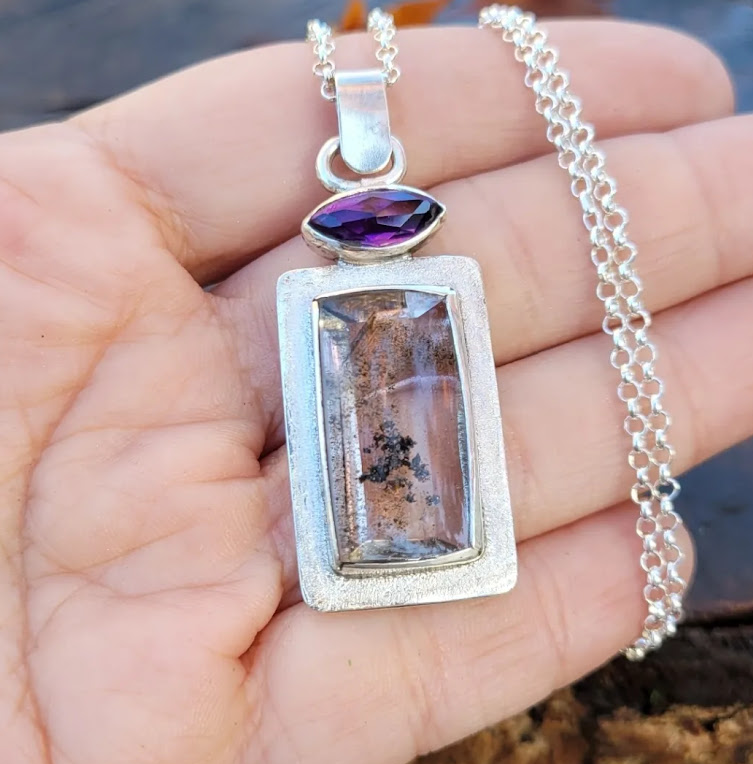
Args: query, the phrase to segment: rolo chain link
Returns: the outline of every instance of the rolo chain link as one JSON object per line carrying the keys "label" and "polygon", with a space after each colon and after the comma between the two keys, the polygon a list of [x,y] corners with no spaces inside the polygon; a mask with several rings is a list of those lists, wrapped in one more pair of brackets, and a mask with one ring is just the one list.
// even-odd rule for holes
{"label": "rolo chain link", "polygon": [[314,74],[322,79],[321,92],[325,99],[333,101],[335,97],[335,86],[334,81],[335,65],[332,59],[335,49],[335,45],[331,26],[315,18],[307,23],[307,40],[312,43],[317,61],[313,67]]}
{"label": "rolo chain link", "polygon": [[[333,59],[335,45],[332,28],[327,24],[319,20],[310,20],[307,26],[307,40],[312,43],[317,60],[313,67],[314,74],[322,79],[321,93],[324,98],[330,101],[335,101],[335,63]],[[393,16],[377,8],[370,12],[368,18],[368,30],[373,36],[378,45],[376,56],[381,65],[386,86],[391,86],[397,82],[401,73],[395,62],[399,51],[394,42],[396,30]]]}
{"label": "rolo chain link", "polygon": [[372,33],[379,46],[376,57],[382,64],[385,81],[388,86],[395,84],[399,78],[401,73],[395,62],[399,50],[393,42],[396,35],[396,29],[393,16],[377,8],[369,13],[367,30]]}
{"label": "rolo chain link", "polygon": [[598,277],[597,296],[605,304],[604,332],[612,338],[611,363],[619,373],[618,396],[628,406],[624,426],[633,443],[627,460],[637,476],[630,496],[639,509],[637,532],[644,545],[640,563],[647,576],[644,595],[648,608],[641,637],[623,651],[628,659],[638,660],[661,645],[665,637],[673,635],[683,615],[683,598],[687,585],[677,569],[683,556],[675,535],[681,520],[673,506],[680,488],[670,469],[674,451],[667,438],[671,420],[662,403],[663,383],[655,374],[656,348],[647,335],[652,319],[643,302],[642,285],[635,271],[637,247],[627,236],[628,213],[615,202],[616,181],[606,173],[604,155],[594,145],[594,128],[581,120],[581,103],[569,90],[569,77],[558,65],[558,52],[548,45],[546,33],[537,27],[534,15],[511,6],[493,5],[481,11],[480,26],[502,31],[502,38],[515,46],[515,58],[526,66],[525,84],[536,94],[536,110],[547,120],[547,139],[557,148],[560,166],[570,173],[572,194],[582,203],[583,222],[590,235],[591,255]]}

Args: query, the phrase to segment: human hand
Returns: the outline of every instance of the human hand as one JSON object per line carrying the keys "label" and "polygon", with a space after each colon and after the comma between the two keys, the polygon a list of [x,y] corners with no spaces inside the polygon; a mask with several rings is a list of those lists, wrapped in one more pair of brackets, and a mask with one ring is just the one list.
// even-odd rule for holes
{"label": "human hand", "polygon": [[[510,51],[497,37],[468,28],[406,31],[400,44],[405,77],[391,93],[394,132],[408,148],[410,183],[429,188],[449,207],[448,222],[426,251],[474,255],[484,270],[503,415],[520,562],[519,584],[508,596],[442,605],[333,615],[315,613],[301,603],[297,586],[276,343],[275,282],[289,268],[324,263],[295,236],[301,219],[325,195],[312,172],[316,150],[335,130],[332,107],[320,100],[306,45],[277,45],[202,65],[71,120],[0,137],[0,349],[4,365],[1,384],[0,647],[5,675],[0,688],[0,761],[38,764],[223,764],[233,762],[402,762],[522,709],[605,661],[639,633],[644,611],[635,508],[625,501],[632,483],[615,379],[578,206],[546,143],[544,129]],[[551,32],[606,149],[641,252],[638,261],[659,347],[680,470],[753,433],[753,357],[748,336],[753,292],[748,182],[753,168],[751,117],[733,117],[730,84],[719,62],[697,43],[665,31],[616,22],[551,23]],[[342,63],[359,59],[365,40],[357,35],[338,44]]]}

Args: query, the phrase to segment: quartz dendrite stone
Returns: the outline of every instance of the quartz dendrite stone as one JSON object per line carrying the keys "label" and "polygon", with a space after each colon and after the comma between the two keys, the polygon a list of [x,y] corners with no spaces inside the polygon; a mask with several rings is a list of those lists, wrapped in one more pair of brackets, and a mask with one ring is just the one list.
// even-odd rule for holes
{"label": "quartz dendrite stone", "polygon": [[458,360],[447,294],[413,289],[384,288],[341,294],[317,299],[324,432],[339,564],[391,563],[432,559],[471,548],[468,448]]}

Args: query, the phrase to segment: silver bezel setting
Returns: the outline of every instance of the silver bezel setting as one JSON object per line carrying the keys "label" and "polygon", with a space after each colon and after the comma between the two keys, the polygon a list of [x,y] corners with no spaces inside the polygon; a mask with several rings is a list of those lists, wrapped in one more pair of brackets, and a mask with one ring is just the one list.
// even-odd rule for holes
{"label": "silver bezel setting", "polygon": [[[309,247],[328,259],[342,260],[352,263],[363,264],[405,257],[426,243],[431,236],[435,234],[445,220],[446,207],[431,195],[410,186],[390,184],[361,186],[332,196],[316,207],[304,220],[301,227],[302,236]],[[363,246],[351,246],[313,230],[310,224],[311,219],[318,214],[320,210],[338,201],[368,191],[406,191],[431,199],[439,206],[440,212],[436,219],[420,233],[399,244],[375,248],[367,248]]]}
{"label": "silver bezel setting", "polygon": [[[342,264],[286,272],[278,281],[278,306],[282,375],[290,469],[291,490],[302,596],[309,606],[325,612],[440,602],[504,593],[514,586],[518,572],[494,363],[480,269],[475,261],[466,257],[442,256],[391,260],[367,266]],[[461,373],[471,474],[475,480],[474,547],[451,557],[385,566],[380,564],[337,566],[322,429],[318,348],[314,322],[315,300],[335,293],[395,288],[451,294],[453,330]]]}

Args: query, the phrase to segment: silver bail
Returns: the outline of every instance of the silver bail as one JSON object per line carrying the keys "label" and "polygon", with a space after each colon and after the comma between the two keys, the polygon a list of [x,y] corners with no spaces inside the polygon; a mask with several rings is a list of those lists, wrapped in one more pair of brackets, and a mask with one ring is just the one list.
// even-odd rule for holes
{"label": "silver bail", "polygon": [[340,153],[345,164],[358,175],[370,175],[380,172],[387,167],[392,156],[392,147],[385,79],[381,70],[335,71],[335,96],[339,126]]}

